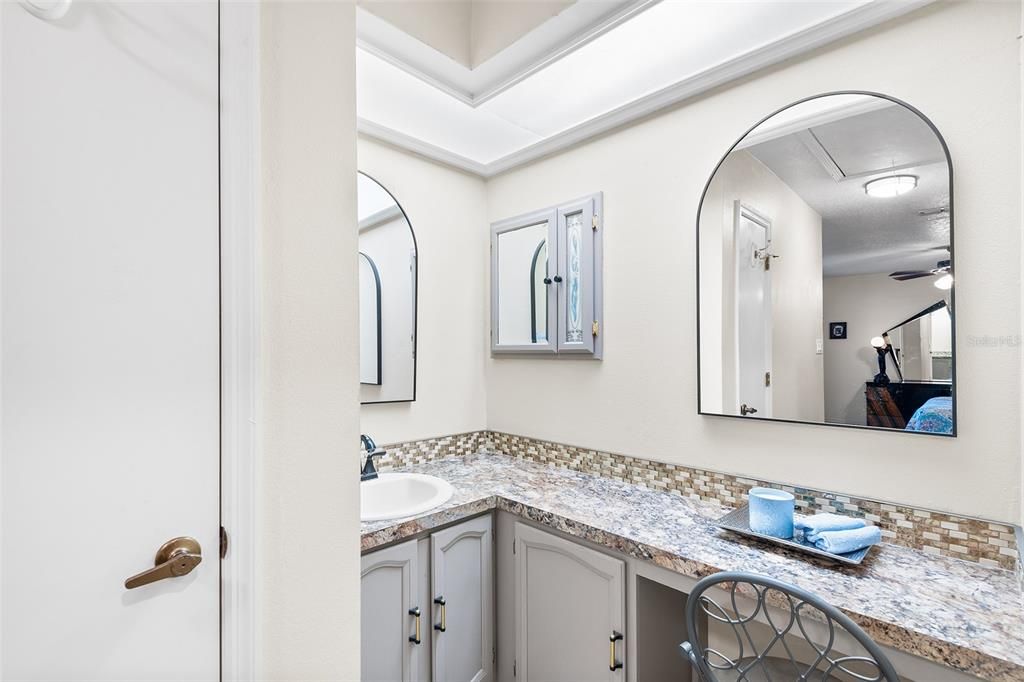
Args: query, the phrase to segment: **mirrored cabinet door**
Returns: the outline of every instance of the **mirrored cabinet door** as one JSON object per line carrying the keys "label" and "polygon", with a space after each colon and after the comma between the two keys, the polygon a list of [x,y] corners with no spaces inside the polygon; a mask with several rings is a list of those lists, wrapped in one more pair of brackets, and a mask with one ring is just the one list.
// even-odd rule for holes
{"label": "mirrored cabinet door", "polygon": [[494,224],[492,228],[491,257],[492,291],[492,349],[505,352],[554,352],[556,347],[556,273],[552,257],[557,245],[556,231],[557,215],[552,209],[528,214]]}

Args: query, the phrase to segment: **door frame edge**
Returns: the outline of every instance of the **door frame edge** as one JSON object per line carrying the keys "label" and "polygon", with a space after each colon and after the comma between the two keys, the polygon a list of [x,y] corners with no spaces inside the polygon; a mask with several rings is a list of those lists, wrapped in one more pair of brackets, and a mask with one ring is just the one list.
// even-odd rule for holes
{"label": "door frame edge", "polygon": [[221,395],[220,521],[228,536],[228,551],[220,563],[220,680],[250,682],[257,678],[257,649],[259,617],[257,544],[259,517],[257,502],[260,483],[260,432],[261,396],[260,383],[261,181],[260,62],[261,10],[259,2],[219,2],[219,86],[220,277]]}

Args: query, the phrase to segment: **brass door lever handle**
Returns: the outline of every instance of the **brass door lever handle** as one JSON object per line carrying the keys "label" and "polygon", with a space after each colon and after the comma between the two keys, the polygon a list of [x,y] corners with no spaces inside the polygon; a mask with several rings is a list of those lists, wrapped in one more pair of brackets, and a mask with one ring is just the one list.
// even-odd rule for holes
{"label": "brass door lever handle", "polygon": [[195,539],[188,537],[178,537],[167,542],[159,548],[154,561],[154,567],[128,578],[125,582],[126,589],[132,589],[167,578],[184,576],[191,572],[202,560],[201,547]]}

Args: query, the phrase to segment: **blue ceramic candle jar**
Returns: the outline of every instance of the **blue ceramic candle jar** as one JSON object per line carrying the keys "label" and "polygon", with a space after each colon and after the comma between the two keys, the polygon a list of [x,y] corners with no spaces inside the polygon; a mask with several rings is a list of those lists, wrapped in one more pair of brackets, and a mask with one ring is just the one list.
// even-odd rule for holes
{"label": "blue ceramic candle jar", "polygon": [[749,526],[755,532],[774,537],[786,539],[792,538],[794,534],[794,513],[795,499],[793,495],[785,491],[770,488],[756,487],[749,490]]}

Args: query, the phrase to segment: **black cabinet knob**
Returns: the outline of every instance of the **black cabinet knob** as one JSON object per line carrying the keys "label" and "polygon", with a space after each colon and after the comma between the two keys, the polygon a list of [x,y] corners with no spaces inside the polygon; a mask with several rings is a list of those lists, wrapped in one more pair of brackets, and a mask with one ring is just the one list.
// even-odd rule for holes
{"label": "black cabinet knob", "polygon": [[563,279],[560,275],[557,275],[553,278],[555,283],[560,283],[564,280]]}

